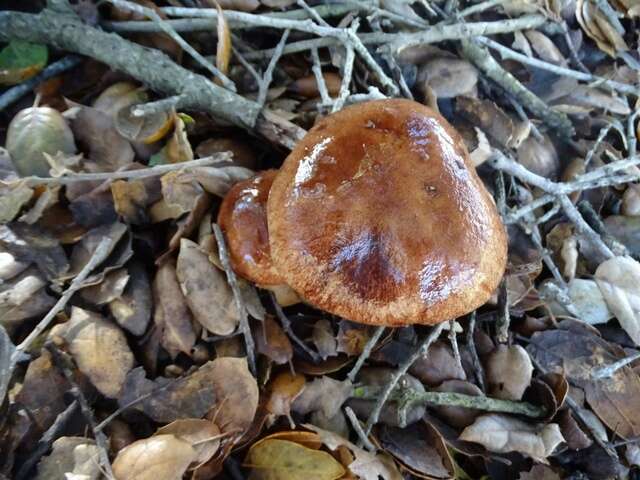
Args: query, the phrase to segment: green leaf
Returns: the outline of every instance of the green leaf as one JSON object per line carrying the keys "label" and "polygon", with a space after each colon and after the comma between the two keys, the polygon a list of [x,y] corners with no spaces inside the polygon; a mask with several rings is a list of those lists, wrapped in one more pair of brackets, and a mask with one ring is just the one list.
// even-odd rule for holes
{"label": "green leaf", "polygon": [[47,63],[48,57],[48,51],[46,45],[34,44],[18,40],[14,40],[0,51],[0,84],[5,85],[11,85],[19,83],[35,75],[42,70]]}
{"label": "green leaf", "polygon": [[153,154],[150,158],[148,164],[151,167],[159,165],[163,165],[168,163],[164,155],[161,150],[160,152]]}
{"label": "green leaf", "polygon": [[327,452],[311,449],[294,442],[278,439],[268,438],[256,443],[252,446],[245,461],[245,466],[252,469],[250,480],[334,480],[342,477],[345,473],[344,467]]}

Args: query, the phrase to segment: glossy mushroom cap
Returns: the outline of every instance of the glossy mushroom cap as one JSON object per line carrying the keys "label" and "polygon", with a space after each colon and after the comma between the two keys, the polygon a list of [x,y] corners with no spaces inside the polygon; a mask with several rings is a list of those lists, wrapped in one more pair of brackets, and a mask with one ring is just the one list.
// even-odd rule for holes
{"label": "glossy mushroom cap", "polygon": [[507,237],[492,198],[475,172],[461,137],[441,116],[423,105],[407,100],[381,100],[351,106],[318,122],[288,156],[272,186],[267,207],[272,261],[288,285],[314,306],[356,322],[378,325],[434,324],[466,314],[485,303],[499,283],[505,269],[507,250]]}
{"label": "glossy mushroom cap", "polygon": [[232,268],[239,275],[246,279],[263,286],[278,285],[283,283],[283,279],[272,264],[270,250],[266,211],[267,198],[274,179],[277,174],[277,170],[268,170],[259,173],[253,177],[235,184],[229,191],[223,200],[218,215],[218,223],[226,238]]}

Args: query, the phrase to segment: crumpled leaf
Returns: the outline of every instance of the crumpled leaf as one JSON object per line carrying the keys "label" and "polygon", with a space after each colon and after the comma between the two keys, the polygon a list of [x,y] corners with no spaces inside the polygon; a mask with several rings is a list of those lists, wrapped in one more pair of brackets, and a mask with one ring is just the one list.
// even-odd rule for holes
{"label": "crumpled leaf", "polygon": [[312,338],[314,345],[315,345],[319,355],[325,360],[329,357],[335,356],[338,354],[337,349],[337,340],[333,332],[333,328],[331,322],[326,319],[320,319],[314,323]]}
{"label": "crumpled leaf", "polygon": [[129,275],[126,269],[122,268],[110,272],[106,274],[102,282],[96,285],[89,286],[81,291],[81,295],[83,299],[95,305],[103,305],[112,301],[120,297],[124,291],[129,281]]}
{"label": "crumpled leaf", "polygon": [[624,33],[624,29],[616,17],[615,24],[611,24],[612,18],[604,13],[596,2],[592,2],[588,0],[576,0],[576,18],[582,29],[591,39],[595,41],[599,48],[610,56],[615,58],[618,52],[623,51],[627,51],[629,48],[623,37]]}
{"label": "crumpled leaf", "polygon": [[597,267],[594,278],[610,310],[616,317],[622,327],[636,344],[640,346],[640,263],[630,257],[619,256],[607,260]]}
{"label": "crumpled leaf", "polygon": [[162,330],[162,345],[174,358],[180,351],[190,356],[192,348],[196,341],[196,334],[192,324],[191,315],[177,278],[176,269],[171,261],[167,261],[157,271],[153,284],[153,294],[155,306],[154,319],[155,324]]}
{"label": "crumpled leaf", "polygon": [[149,164],[151,166],[170,163],[178,163],[193,160],[194,157],[192,148],[187,136],[185,124],[180,115],[174,114],[173,123],[174,121],[174,130],[173,134],[169,139],[161,151],[151,157]]}
{"label": "crumpled leaf", "polygon": [[[576,309],[578,321],[579,320],[592,325],[607,323],[613,316],[597,283],[593,280],[581,279],[575,278],[569,282],[567,292],[572,304]],[[569,314],[564,307],[556,302],[549,302],[548,304],[554,314],[568,316]]]}
{"label": "crumpled leaf", "polygon": [[217,36],[216,59],[216,67],[225,75],[228,73],[231,56],[231,46],[232,48],[231,32],[227,21],[220,5],[217,5],[218,16],[217,17]]}
{"label": "crumpled leaf", "polygon": [[532,425],[510,416],[499,414],[486,414],[477,418],[474,423],[463,431],[460,436],[461,440],[479,443],[492,452],[501,453],[516,451],[540,461],[542,461],[552,454],[556,447],[564,441],[558,425],[554,423],[543,425]]}
{"label": "crumpled leaf", "polygon": [[50,309],[55,303],[55,299],[47,293],[46,289],[47,283],[35,267],[31,267],[6,282],[0,282],[0,324],[11,331],[13,327],[20,325],[22,321],[44,313]]}
{"label": "crumpled leaf", "polygon": [[244,466],[251,469],[250,480],[308,480],[312,478],[316,480],[335,480],[344,476],[345,470],[328,452],[311,449],[287,440],[273,439],[268,439],[255,443],[250,449],[244,462]]}
{"label": "crumpled leaf", "polygon": [[40,219],[47,209],[58,203],[61,186],[46,186],[42,192],[41,192],[33,206],[18,219],[30,225],[34,224]]}
{"label": "crumpled leaf", "polygon": [[93,439],[81,437],[62,437],[53,442],[51,454],[42,458],[38,466],[38,474],[35,480],[68,480],[70,475],[75,475],[84,480],[98,480],[101,476],[101,472],[99,460],[99,450]]}
{"label": "crumpled leaf", "polygon": [[202,419],[184,419],[182,420],[177,420],[157,430],[155,436],[169,434],[174,436],[190,444],[197,454],[194,463],[199,464],[206,462],[216,453],[220,445],[220,431],[216,424],[208,420]]}
{"label": "crumpled leaf", "polygon": [[298,374],[294,374],[287,372],[283,372],[276,376],[270,384],[269,388],[270,392],[266,407],[267,411],[275,415],[288,417],[294,429],[294,424],[290,417],[290,413],[291,405],[300,394],[305,386],[306,381],[304,375]]}
{"label": "crumpled leaf", "polygon": [[148,275],[143,265],[137,261],[132,261],[127,266],[127,270],[129,278],[126,288],[120,297],[112,300],[108,305],[109,311],[118,324],[133,334],[139,336],[145,332],[150,320],[153,300]]}
{"label": "crumpled leaf", "polygon": [[303,414],[318,411],[322,412],[326,418],[330,418],[337,414],[340,410],[342,405],[350,396],[353,390],[353,385],[350,380],[346,379],[342,381],[335,380],[327,376],[322,376],[316,378],[305,386],[300,396],[297,397],[292,406],[293,411]]}
{"label": "crumpled leaf", "polygon": [[487,379],[492,396],[503,399],[510,400],[521,400],[525,390],[530,385],[533,371],[533,366],[530,358],[525,349],[518,345],[507,346],[505,345],[498,345],[494,351],[490,354],[486,364],[486,371]]}
{"label": "crumpled leaf", "polygon": [[139,440],[121,450],[112,464],[114,474],[118,480],[175,480],[181,478],[191,463],[196,459],[198,454],[189,443],[173,435],[158,435],[145,439]]}
{"label": "crumpled leaf", "polygon": [[187,304],[196,321],[209,331],[217,335],[227,336],[234,332],[239,323],[239,317],[231,289],[226,280],[225,274],[214,266],[209,260],[208,256],[195,242],[183,238],[180,243],[180,250],[177,261],[176,273],[179,284]]}
{"label": "crumpled leaf", "polygon": [[104,395],[110,398],[116,398],[121,390],[128,372],[133,368],[134,358],[126,339],[119,327],[104,319],[98,314],[73,306],[71,318],[58,333],[67,341],[69,349],[80,371],[86,375],[97,389]]}
{"label": "crumpled leaf", "polygon": [[317,433],[322,441],[330,450],[334,451],[338,450],[342,447],[347,448],[353,456],[353,460],[347,466],[349,471],[363,480],[378,480],[380,476],[384,480],[401,480],[402,477],[393,463],[394,462],[387,462],[383,456],[374,454],[366,451],[358,447],[349,441],[330,431],[324,430],[314,425],[309,424],[305,424],[304,427]]}
{"label": "crumpled leaf", "polygon": [[34,194],[33,188],[32,189],[22,182],[18,182],[8,185],[4,185],[0,184],[0,223],[7,223],[14,219],[22,209],[31,199]]}
{"label": "crumpled leaf", "polygon": [[147,208],[149,197],[144,182],[137,180],[131,180],[127,181],[121,180],[117,180],[111,183],[111,191],[113,198],[115,211],[128,223],[137,224],[145,224],[147,220],[146,206]]}

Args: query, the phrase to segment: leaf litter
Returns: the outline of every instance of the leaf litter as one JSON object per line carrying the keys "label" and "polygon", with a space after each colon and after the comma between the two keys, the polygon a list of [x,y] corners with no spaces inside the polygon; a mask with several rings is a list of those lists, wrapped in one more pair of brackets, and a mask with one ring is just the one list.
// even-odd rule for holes
{"label": "leaf litter", "polygon": [[[0,256],[0,478],[103,479],[163,479],[197,478],[310,479],[486,478],[502,467],[503,478],[606,478],[638,471],[640,322],[638,161],[639,109],[638,5],[628,0],[473,2],[380,2],[374,6],[340,2],[243,0],[167,2],[113,0],[99,9],[87,2],[71,5],[68,15],[170,55],[161,61],[181,64],[191,82],[199,73],[231,95],[263,102],[262,118],[247,130],[230,124],[221,113],[243,107],[173,98],[139,81],[109,55],[66,62],[62,48],[3,37],[0,61]],[[239,277],[232,285],[222,265],[212,226],[222,198],[233,185],[261,170],[279,167],[301,133],[334,108],[385,96],[408,96],[439,111],[460,132],[477,171],[495,198],[511,240],[504,287],[474,313],[456,320],[461,330],[443,334],[397,380],[369,433],[366,428],[381,393],[427,334],[425,327],[377,330],[333,316],[296,300],[274,309],[272,293]],[[257,356],[255,376],[246,358]]]}

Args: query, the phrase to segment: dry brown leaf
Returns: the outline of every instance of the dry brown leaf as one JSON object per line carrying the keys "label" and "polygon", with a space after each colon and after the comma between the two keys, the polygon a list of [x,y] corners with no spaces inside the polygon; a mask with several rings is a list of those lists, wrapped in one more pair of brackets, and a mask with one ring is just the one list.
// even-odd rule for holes
{"label": "dry brown leaf", "polygon": [[159,435],[137,441],[121,450],[112,464],[114,474],[117,480],[176,480],[182,478],[188,467],[197,457],[197,453],[188,442],[180,439],[173,435]]}
{"label": "dry brown leaf", "polygon": [[353,460],[347,466],[350,472],[357,476],[362,480],[379,480],[380,477],[384,480],[401,480],[402,477],[393,462],[387,462],[384,457],[366,451],[358,447],[349,441],[330,431],[324,430],[314,425],[306,424],[304,427],[317,433],[324,445],[333,451],[346,447],[351,453]]}
{"label": "dry brown leaf", "polygon": [[615,26],[611,24],[609,18],[605,15],[597,4],[588,0],[576,0],[576,18],[582,29],[591,39],[595,41],[598,47],[609,55],[615,58],[618,51],[626,51],[629,49],[621,34]]}
{"label": "dry brown leaf", "polygon": [[507,346],[499,344],[486,361],[486,373],[488,383],[492,396],[503,399],[510,400],[521,400],[524,392],[531,383],[533,368],[531,360],[525,349],[518,345]]}
{"label": "dry brown leaf", "polygon": [[[315,75],[308,75],[298,79],[289,86],[289,90],[298,95],[308,98],[315,98],[319,96],[318,86],[316,80]],[[331,72],[324,72],[323,76],[328,92],[332,96],[338,95],[342,80],[338,74]]]}
{"label": "dry brown leaf", "polygon": [[162,194],[164,199],[168,206],[177,208],[177,214],[176,218],[192,210],[200,197],[203,195],[204,191],[201,186],[193,176],[186,172],[175,171],[164,175],[161,178]]}
{"label": "dry brown leaf", "polygon": [[461,95],[476,96],[476,86],[478,79],[478,72],[472,64],[465,60],[449,58],[437,58],[426,63],[419,69],[418,76],[418,81],[422,82],[430,87],[437,98],[452,98]]}
{"label": "dry brown leaf", "polygon": [[244,432],[250,427],[257,411],[259,396],[257,382],[250,372],[245,358],[222,357],[205,365],[211,365],[210,380],[216,395],[217,403],[214,414],[209,416],[220,428],[223,433],[232,432]]}
{"label": "dry brown leaf", "polygon": [[560,162],[555,148],[549,137],[545,135],[540,141],[531,135],[519,145],[517,152],[517,156],[518,162],[531,171],[539,175],[552,179],[558,177],[560,166]]}
{"label": "dry brown leaf", "polygon": [[265,315],[264,319],[259,325],[259,330],[255,335],[257,351],[266,356],[274,362],[279,365],[288,363],[293,357],[293,349],[290,340],[280,325],[272,315]]}
{"label": "dry brown leaf", "polygon": [[116,211],[127,223],[136,224],[142,224],[146,223],[148,219],[146,211],[149,199],[144,182],[137,180],[131,180],[127,181],[121,180],[115,180],[111,185],[111,192],[113,196],[114,206]]}
{"label": "dry brown leaf", "polygon": [[7,223],[13,220],[27,204],[30,201],[34,194],[34,190],[21,182],[10,184],[11,185],[0,185],[0,223]]}
{"label": "dry brown leaf", "polygon": [[216,67],[225,75],[228,73],[231,56],[232,46],[231,32],[223,11],[221,7],[217,4],[217,10],[218,14],[217,19],[217,36],[216,59]]}
{"label": "dry brown leaf", "polygon": [[[449,424],[457,428],[463,428],[471,424],[479,414],[480,410],[471,409],[462,407],[446,406],[433,406],[432,408],[435,413]],[[467,381],[457,380],[447,380],[432,390],[439,392],[452,392],[475,396],[482,396],[483,392],[474,384]]]}
{"label": "dry brown leaf", "polygon": [[174,130],[173,134],[163,149],[160,153],[164,163],[178,163],[193,160],[194,157],[192,149],[189,141],[187,135],[185,123],[179,115],[174,115]]}
{"label": "dry brown leaf", "polygon": [[266,407],[267,411],[275,415],[281,416],[285,416],[289,418],[293,429],[293,422],[290,418],[290,412],[291,406],[294,401],[300,394],[305,386],[306,381],[304,375],[298,374],[294,374],[287,372],[283,372],[276,376],[271,383],[269,388],[270,392]]}
{"label": "dry brown leaf", "polygon": [[110,86],[101,92],[99,96],[95,99],[92,107],[105,113],[114,119],[118,111],[123,108],[131,105],[148,101],[148,95],[144,92],[143,88],[130,82],[122,81],[124,82],[118,82]]}
{"label": "dry brown leaf", "polygon": [[145,332],[151,318],[152,302],[152,295],[148,275],[143,265],[137,261],[133,261],[128,264],[127,269],[130,279],[124,292],[120,297],[111,301],[108,306],[110,312],[118,324],[133,334],[139,336]]}
{"label": "dry brown leaf", "polygon": [[168,134],[173,125],[175,116],[170,112],[162,111],[146,114],[142,116],[134,116],[132,112],[135,107],[131,106],[127,106],[120,109],[115,116],[115,127],[119,134],[134,143],[151,144],[160,140]]}
{"label": "dry brown leaf", "polygon": [[627,366],[618,369],[609,377],[594,379],[593,374],[626,356],[625,352],[617,346],[602,339],[592,327],[576,322],[565,320],[558,324],[558,329],[534,333],[527,349],[531,355],[545,370],[565,374],[567,380],[585,391],[587,401],[598,417],[610,428],[623,438],[629,438],[640,434],[640,419],[637,414],[640,409],[640,379],[633,369]]}
{"label": "dry brown leaf", "polygon": [[47,210],[58,203],[61,186],[46,186],[43,191],[39,194],[35,203],[32,207],[19,218],[20,221],[32,225],[39,221]]}
{"label": "dry brown leaf", "polygon": [[629,184],[623,195],[622,204],[622,213],[627,216],[640,216],[640,185],[634,184]]}
{"label": "dry brown leaf", "polygon": [[220,445],[220,430],[213,422],[203,419],[184,419],[182,420],[177,420],[163,427],[159,428],[154,436],[169,434],[174,436],[190,444],[196,453],[195,464],[200,464],[206,462],[217,452]]}
{"label": "dry brown leaf", "polygon": [[327,452],[311,449],[287,440],[273,439],[266,439],[253,444],[244,462],[245,467],[251,468],[250,480],[308,480],[312,478],[316,480],[335,480],[342,477],[345,472],[344,468]]}
{"label": "dry brown leaf", "polygon": [[353,389],[353,384],[347,379],[341,381],[333,379],[327,376],[323,376],[315,379],[311,382],[307,384],[302,392],[295,400],[292,406],[293,411],[302,414],[306,414],[317,411],[322,413],[327,418],[331,418],[339,412],[344,402],[351,396]]}
{"label": "dry brown leaf", "polygon": [[162,344],[167,351],[175,357],[179,351],[189,355],[196,340],[196,335],[192,323],[191,315],[177,279],[176,270],[172,262],[167,261],[157,271],[153,284],[153,294],[155,306],[154,321],[163,333],[162,338]]}
{"label": "dry brown leaf", "polygon": [[101,472],[99,460],[99,450],[92,439],[81,437],[60,437],[52,445],[52,452],[47,456],[42,458],[38,465],[38,474],[34,480],[43,480],[66,479],[76,478],[84,480],[99,480],[101,477]]}
{"label": "dry brown leaf", "polygon": [[544,61],[558,65],[562,65],[566,63],[566,60],[560,51],[549,37],[536,30],[526,30],[524,33],[529,41],[531,46],[537,55]]}
{"label": "dry brown leaf", "polygon": [[527,472],[522,472],[519,476],[519,480],[561,480],[560,475],[554,471],[551,467],[543,464],[536,464]]}
{"label": "dry brown leaf", "polygon": [[85,374],[96,388],[105,396],[111,398],[117,398],[123,386],[127,375],[134,365],[134,358],[126,339],[119,327],[104,319],[100,315],[77,307],[73,307],[71,317],[67,323],[62,325],[63,331],[58,333],[66,340],[69,349],[80,371]]}
{"label": "dry brown leaf", "polygon": [[426,384],[430,386],[435,386],[446,380],[455,379],[466,380],[466,374],[455,358],[450,346],[446,341],[436,341],[431,346],[427,356],[419,358],[412,366],[409,371],[413,375]]}
{"label": "dry brown leaf", "polygon": [[90,286],[82,290],[80,294],[84,300],[95,305],[103,305],[121,297],[129,281],[129,275],[126,269],[123,268],[114,270],[105,275],[104,279],[99,284]]}
{"label": "dry brown leaf", "polygon": [[546,459],[564,439],[561,434],[558,425],[554,423],[543,425],[532,425],[510,416],[499,414],[486,414],[477,418],[474,423],[463,431],[460,436],[460,440],[479,443],[492,452],[503,453],[516,451],[539,461]]}
{"label": "dry brown leaf", "polygon": [[47,283],[36,267],[30,267],[7,281],[0,282],[0,324],[11,332],[25,320],[45,313],[56,303],[55,298],[48,294],[46,287]]}
{"label": "dry brown leaf", "polygon": [[199,248],[198,244],[183,238],[180,243],[180,250],[177,261],[176,272],[182,292],[195,320],[213,334],[225,336],[234,332],[239,322],[239,317],[235,303],[233,293],[226,280],[225,274],[216,268],[209,260],[208,255]]}
{"label": "dry brown leaf", "polygon": [[319,355],[325,360],[329,357],[335,356],[338,354],[337,349],[337,340],[333,332],[333,328],[331,322],[326,319],[320,319],[314,323],[312,338],[314,345],[315,345]]}
{"label": "dry brown leaf", "polygon": [[612,258],[599,265],[595,273],[595,281],[600,289],[609,308],[616,317],[623,328],[636,345],[640,345],[640,263],[630,257],[619,257]]}

